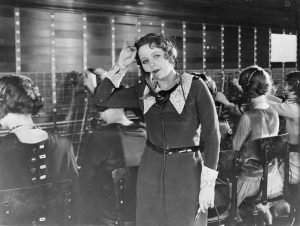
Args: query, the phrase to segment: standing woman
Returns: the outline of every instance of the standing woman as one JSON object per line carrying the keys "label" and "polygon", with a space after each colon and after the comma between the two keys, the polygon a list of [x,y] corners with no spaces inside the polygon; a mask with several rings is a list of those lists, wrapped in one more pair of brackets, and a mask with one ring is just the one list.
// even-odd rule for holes
{"label": "standing woman", "polygon": [[72,144],[67,140],[56,135],[45,131],[39,128],[33,121],[32,116],[37,114],[43,106],[43,100],[39,92],[37,87],[34,86],[29,78],[24,76],[18,76],[8,75],[0,78],[0,123],[2,128],[9,130],[8,134],[1,138],[0,145],[0,190],[26,187],[70,179],[76,182],[78,177],[77,166]]}
{"label": "standing woman", "polygon": [[[142,37],[132,47],[125,42],[118,61],[108,73],[106,77],[97,89],[94,98],[94,103],[100,105],[113,93],[124,100],[124,107],[140,107],[144,114],[148,139],[139,169],[137,192],[137,226],[198,226],[207,224],[207,209],[214,206],[214,192],[215,180],[218,174],[216,170],[219,152],[220,139],[218,119],[213,99],[208,89],[203,81],[185,73],[181,74],[175,70],[177,53],[174,45],[164,34],[154,34],[150,33]],[[124,90],[117,90],[128,67],[135,59],[145,77],[145,81]],[[205,143],[204,156],[199,165],[194,152],[198,150],[198,145],[193,142],[200,124],[201,132]]]}

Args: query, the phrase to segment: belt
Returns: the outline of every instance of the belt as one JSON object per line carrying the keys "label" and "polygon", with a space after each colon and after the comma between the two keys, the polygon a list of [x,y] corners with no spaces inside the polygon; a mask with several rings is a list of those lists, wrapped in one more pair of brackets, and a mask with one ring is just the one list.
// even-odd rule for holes
{"label": "belt", "polygon": [[167,155],[179,153],[179,154],[183,153],[196,152],[200,150],[199,146],[191,146],[185,147],[169,148],[165,148],[155,145],[148,140],[147,140],[146,144],[153,150],[161,154],[163,154],[165,152]]}
{"label": "belt", "polygon": [[300,149],[300,145],[295,144],[297,145],[289,144],[289,152],[300,152],[299,149]]}
{"label": "belt", "polygon": [[102,224],[99,225],[102,226],[113,226],[121,224],[120,225],[123,223],[124,226],[134,226],[136,225],[134,221],[126,221],[117,223],[119,222],[117,221],[115,221],[110,219],[104,218],[105,219],[101,219],[102,223]]}

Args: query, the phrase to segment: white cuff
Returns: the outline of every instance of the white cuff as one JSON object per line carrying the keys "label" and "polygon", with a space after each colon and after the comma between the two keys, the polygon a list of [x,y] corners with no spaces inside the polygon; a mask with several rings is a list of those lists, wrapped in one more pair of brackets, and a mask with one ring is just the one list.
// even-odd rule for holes
{"label": "white cuff", "polygon": [[203,164],[202,165],[201,180],[200,184],[200,188],[209,187],[215,187],[215,182],[218,175],[218,171],[211,169],[207,167]]}
{"label": "white cuff", "polygon": [[111,80],[111,81],[116,88],[119,88],[122,80],[125,75],[125,74],[127,70],[128,69],[123,68],[117,63],[115,63],[112,68],[108,72],[106,77]]}

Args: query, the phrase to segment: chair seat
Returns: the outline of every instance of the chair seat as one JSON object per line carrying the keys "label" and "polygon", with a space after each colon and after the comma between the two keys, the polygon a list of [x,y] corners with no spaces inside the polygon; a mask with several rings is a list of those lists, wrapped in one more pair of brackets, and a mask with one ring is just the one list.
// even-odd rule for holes
{"label": "chair seat", "polygon": [[210,223],[220,222],[218,221],[222,222],[228,219],[230,215],[230,213],[228,210],[224,212],[218,216],[212,217],[213,218],[209,218],[208,217],[207,222]]}
{"label": "chair seat", "polygon": [[[267,198],[267,202],[271,202],[276,201],[282,199],[283,199],[284,195],[283,192],[279,192],[268,196]],[[252,197],[248,197],[243,201],[247,203],[252,203],[256,204],[261,203],[261,195],[255,198],[255,199]]]}

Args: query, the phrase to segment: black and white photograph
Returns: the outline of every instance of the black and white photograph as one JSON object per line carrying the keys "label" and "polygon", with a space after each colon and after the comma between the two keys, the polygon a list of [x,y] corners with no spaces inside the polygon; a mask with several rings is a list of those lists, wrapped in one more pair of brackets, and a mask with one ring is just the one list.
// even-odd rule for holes
{"label": "black and white photograph", "polygon": [[197,226],[300,226],[300,0],[68,0],[0,0],[0,225],[20,226]]}

